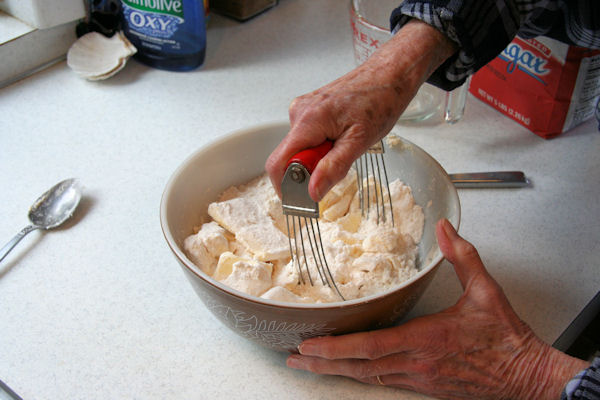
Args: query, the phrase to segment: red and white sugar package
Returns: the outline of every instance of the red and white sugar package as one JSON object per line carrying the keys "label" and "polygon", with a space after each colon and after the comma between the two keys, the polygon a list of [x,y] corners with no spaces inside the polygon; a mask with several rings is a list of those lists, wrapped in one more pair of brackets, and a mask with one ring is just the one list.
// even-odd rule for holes
{"label": "red and white sugar package", "polygon": [[473,75],[469,90],[473,95],[524,126],[541,137],[550,138],[558,135],[593,117],[597,102],[600,98],[600,51],[568,45],[546,37],[523,39],[516,37],[501,54]]}

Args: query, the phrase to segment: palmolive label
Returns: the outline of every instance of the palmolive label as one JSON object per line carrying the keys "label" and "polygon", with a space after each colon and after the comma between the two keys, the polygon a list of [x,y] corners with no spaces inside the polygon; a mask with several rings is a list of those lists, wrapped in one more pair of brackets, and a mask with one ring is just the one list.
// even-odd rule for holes
{"label": "palmolive label", "polygon": [[546,37],[527,39],[516,37],[501,54],[481,69],[471,78],[470,91],[473,95],[524,126],[541,137],[550,138],[568,130],[594,116],[595,107],[600,97],[600,51],[568,45]]}

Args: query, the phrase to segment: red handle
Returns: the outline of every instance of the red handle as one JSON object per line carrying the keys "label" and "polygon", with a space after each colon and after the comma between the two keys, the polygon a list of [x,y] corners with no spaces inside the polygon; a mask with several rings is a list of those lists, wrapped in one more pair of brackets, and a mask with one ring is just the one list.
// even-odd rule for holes
{"label": "red handle", "polygon": [[319,145],[315,147],[300,151],[300,152],[293,156],[287,163],[286,168],[292,163],[296,162],[302,164],[308,171],[311,175],[318,162],[333,148],[333,141],[327,140]]}

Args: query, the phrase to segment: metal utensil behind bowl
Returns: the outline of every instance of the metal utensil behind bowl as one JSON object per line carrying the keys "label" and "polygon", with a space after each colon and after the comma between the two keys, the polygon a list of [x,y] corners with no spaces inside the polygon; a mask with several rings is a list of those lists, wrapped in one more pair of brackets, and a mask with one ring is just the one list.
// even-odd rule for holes
{"label": "metal utensil behind bowl", "polygon": [[455,187],[460,188],[521,188],[531,185],[529,180],[522,171],[495,171],[493,172],[463,173],[448,174]]}

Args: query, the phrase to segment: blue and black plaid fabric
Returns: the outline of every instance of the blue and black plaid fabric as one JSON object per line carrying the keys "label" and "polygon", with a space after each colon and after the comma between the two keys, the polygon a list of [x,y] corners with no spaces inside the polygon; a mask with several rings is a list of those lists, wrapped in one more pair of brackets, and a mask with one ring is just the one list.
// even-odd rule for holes
{"label": "blue and black plaid fabric", "polygon": [[459,45],[459,52],[445,62],[427,81],[443,89],[450,90],[462,84],[465,79],[497,56],[517,34],[524,38],[539,36],[547,36],[572,45],[593,48],[600,48],[600,0],[405,0],[392,14],[390,19],[392,30],[396,31],[412,18],[421,20],[435,27]]}
{"label": "blue and black plaid fabric", "polygon": [[585,370],[581,372],[567,384],[561,396],[561,400],[596,400],[600,399],[600,357],[596,357],[591,366]]}

